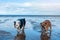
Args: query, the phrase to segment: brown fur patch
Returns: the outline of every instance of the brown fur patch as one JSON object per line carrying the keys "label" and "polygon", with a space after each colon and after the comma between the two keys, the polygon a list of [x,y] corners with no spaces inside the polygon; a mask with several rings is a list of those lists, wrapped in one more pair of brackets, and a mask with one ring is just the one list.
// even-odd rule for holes
{"label": "brown fur patch", "polygon": [[48,20],[46,20],[40,23],[41,27],[45,29],[47,33],[49,27],[51,32],[51,22]]}

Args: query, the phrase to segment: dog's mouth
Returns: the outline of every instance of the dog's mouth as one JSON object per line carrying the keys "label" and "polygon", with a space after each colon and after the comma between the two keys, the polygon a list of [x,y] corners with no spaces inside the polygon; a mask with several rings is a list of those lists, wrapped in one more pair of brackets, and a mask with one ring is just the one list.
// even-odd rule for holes
{"label": "dog's mouth", "polygon": [[41,26],[44,28],[45,30],[45,26]]}

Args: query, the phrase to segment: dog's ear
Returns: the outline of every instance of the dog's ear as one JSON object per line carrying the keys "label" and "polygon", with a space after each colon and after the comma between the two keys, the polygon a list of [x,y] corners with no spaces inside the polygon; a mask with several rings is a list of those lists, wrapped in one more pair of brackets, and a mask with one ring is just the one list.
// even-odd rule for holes
{"label": "dog's ear", "polygon": [[16,21],[14,21],[14,26],[16,23]]}
{"label": "dog's ear", "polygon": [[14,25],[15,29],[16,27],[15,24],[16,26],[16,21],[14,21]]}
{"label": "dog's ear", "polygon": [[40,25],[42,24],[41,22]]}

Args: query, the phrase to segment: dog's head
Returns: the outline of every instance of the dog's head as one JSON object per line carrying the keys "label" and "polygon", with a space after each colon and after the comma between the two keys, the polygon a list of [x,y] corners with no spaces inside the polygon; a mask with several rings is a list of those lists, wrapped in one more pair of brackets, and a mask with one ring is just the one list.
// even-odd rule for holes
{"label": "dog's head", "polygon": [[14,27],[17,28],[20,26],[20,21],[16,20],[18,21],[14,21]]}
{"label": "dog's head", "polygon": [[40,23],[41,26],[46,26],[47,23],[45,22]]}
{"label": "dog's head", "polygon": [[42,22],[40,23],[41,27],[43,27],[45,30],[45,26],[48,24],[46,22]]}

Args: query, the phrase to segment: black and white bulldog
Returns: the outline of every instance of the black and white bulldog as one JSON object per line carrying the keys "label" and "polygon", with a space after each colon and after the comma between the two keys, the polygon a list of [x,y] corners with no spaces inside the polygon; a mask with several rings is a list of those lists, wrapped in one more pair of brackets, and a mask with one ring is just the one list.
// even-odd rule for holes
{"label": "black and white bulldog", "polygon": [[17,30],[19,34],[20,32],[21,28],[23,33],[24,32],[24,28],[26,23],[25,17],[24,19],[19,19],[16,21],[14,21],[14,26]]}

